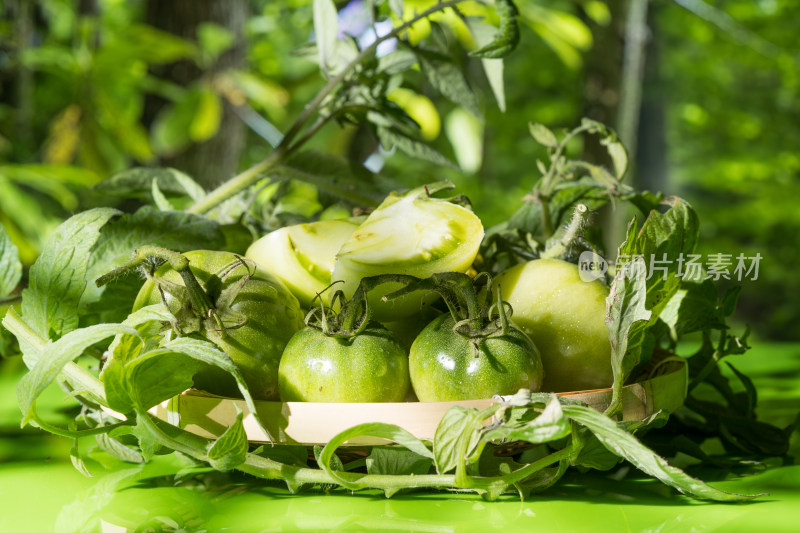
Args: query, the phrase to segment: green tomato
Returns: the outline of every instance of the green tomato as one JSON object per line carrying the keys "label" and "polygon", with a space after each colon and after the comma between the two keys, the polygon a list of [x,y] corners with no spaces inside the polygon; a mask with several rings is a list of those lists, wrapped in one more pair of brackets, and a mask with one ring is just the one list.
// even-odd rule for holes
{"label": "green tomato", "polygon": [[610,345],[608,332],[605,322],[606,300],[609,290],[600,280],[586,282],[581,279],[577,265],[554,259],[539,259],[511,268],[496,278],[495,282],[501,288],[503,296],[513,307],[513,320],[534,342],[540,351],[545,371],[544,391],[555,392],[596,389],[610,387],[613,380],[610,358]]}
{"label": "green tomato", "polygon": [[315,328],[307,327],[295,334],[287,345],[280,362],[279,375],[280,396],[283,401],[334,402],[403,402],[409,389],[408,360],[406,352],[390,332],[373,321],[363,332],[349,338],[330,336]]}
{"label": "green tomato", "polygon": [[495,394],[510,395],[523,388],[538,391],[542,383],[543,370],[537,347],[524,333],[511,326],[506,335],[495,335],[480,339],[470,340],[453,331],[454,321],[450,314],[444,314],[433,320],[419,335],[412,345],[409,356],[409,367],[412,386],[419,400],[425,402],[492,398]]}
{"label": "green tomato", "polygon": [[329,286],[336,255],[343,243],[349,238],[364,219],[364,216],[347,219],[327,220],[284,227],[270,233],[258,240],[250,246],[245,255],[280,279],[295,296],[304,308],[308,307],[316,296]]}
{"label": "green tomato", "polygon": [[[342,289],[347,297],[352,297],[362,278],[382,274],[405,274],[425,278],[437,272],[467,272],[476,256],[484,233],[480,219],[468,209],[443,199],[431,197],[424,186],[402,194],[391,193],[369,216],[341,247],[336,257],[332,279],[344,282]],[[370,292],[370,301],[375,319],[381,321],[394,321],[415,314],[436,297],[419,292],[386,302],[381,301],[382,296],[399,288],[403,284],[387,283]],[[431,185],[434,190],[441,185]]]}
{"label": "green tomato", "polygon": [[[238,325],[219,334],[218,327],[212,321],[195,316],[188,300],[173,293],[181,291],[169,288],[171,284],[183,287],[182,277],[166,263],[155,272],[153,278],[164,283],[164,296],[169,309],[178,319],[178,326],[186,332],[199,335],[212,342],[228,355],[241,372],[253,398],[263,400],[278,400],[278,367],[282,351],[293,334],[303,327],[303,317],[297,300],[286,288],[280,280],[260,268],[256,268],[231,302],[226,302],[224,296],[237,287],[249,270],[233,253],[214,251],[191,251],[183,254],[190,262],[190,269],[209,296],[223,325],[234,322]],[[240,393],[232,376],[215,367],[209,367],[195,375],[195,387],[218,395],[238,397]],[[139,291],[133,310],[162,301],[160,293],[153,281],[148,280]]]}

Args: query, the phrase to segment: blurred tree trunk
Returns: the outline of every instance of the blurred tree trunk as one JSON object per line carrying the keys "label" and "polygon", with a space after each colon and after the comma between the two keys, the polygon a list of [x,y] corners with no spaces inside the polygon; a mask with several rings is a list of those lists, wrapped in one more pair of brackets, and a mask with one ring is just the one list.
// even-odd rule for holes
{"label": "blurred tree trunk", "polygon": [[[223,54],[209,71],[203,72],[193,62],[183,61],[153,69],[156,75],[185,87],[203,76],[210,76],[228,69],[241,67],[244,57],[243,29],[248,13],[248,0],[146,0],[146,23],[190,41],[197,41],[197,27],[203,23],[213,23],[229,30],[236,36],[235,45]],[[178,154],[162,158],[161,163],[178,169],[190,175],[206,188],[212,188],[235,175],[242,150],[245,145],[245,126],[235,113],[231,104],[226,99],[223,104],[223,113],[219,129],[215,136],[204,142],[195,144]],[[145,120],[150,124],[168,101],[156,95],[149,95],[145,107]]]}
{"label": "blurred tree trunk", "polygon": [[637,135],[635,186],[642,189],[669,192],[667,165],[666,118],[666,106],[661,73],[661,52],[659,36],[658,14],[662,6],[657,3],[651,3],[648,15],[648,26],[650,30],[650,37],[647,44],[639,124]]}
{"label": "blurred tree trunk", "polygon": [[[658,52],[652,30],[655,20],[649,0],[630,0],[608,3],[612,21],[605,27],[591,26],[596,41],[587,59],[586,78],[586,116],[607,124],[616,129],[629,154],[629,169],[624,181],[638,188],[662,189],[665,181],[665,167],[664,116],[663,103],[657,91],[643,95],[644,87],[658,83]],[[630,213],[625,209],[613,209],[609,206],[600,212],[607,255],[613,256],[623,237]],[[589,139],[585,146],[584,157],[589,161],[609,165],[609,155],[596,139]]]}

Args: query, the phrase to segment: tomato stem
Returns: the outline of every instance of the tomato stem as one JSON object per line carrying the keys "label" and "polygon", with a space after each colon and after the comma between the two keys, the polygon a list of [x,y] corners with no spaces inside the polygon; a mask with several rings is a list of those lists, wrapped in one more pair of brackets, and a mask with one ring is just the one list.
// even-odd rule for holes
{"label": "tomato stem", "polygon": [[162,259],[169,263],[171,268],[181,276],[192,304],[199,316],[204,319],[214,317],[219,321],[214,312],[215,307],[208,294],[202,287],[190,268],[190,261],[181,253],[164,248],[150,245],[146,245],[137,249],[131,259],[125,264],[98,278],[95,283],[100,287],[126,274],[135,269],[148,264],[155,258]]}

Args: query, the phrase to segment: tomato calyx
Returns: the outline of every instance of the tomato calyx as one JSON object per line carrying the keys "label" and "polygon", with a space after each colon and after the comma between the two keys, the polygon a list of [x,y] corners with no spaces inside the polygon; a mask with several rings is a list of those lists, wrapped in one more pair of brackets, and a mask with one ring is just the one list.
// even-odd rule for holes
{"label": "tomato calyx", "polygon": [[418,278],[408,275],[385,275],[385,281],[400,282],[406,286],[382,297],[387,301],[418,290],[434,292],[440,295],[447,306],[454,321],[453,332],[469,340],[477,355],[479,341],[490,337],[507,335],[511,327],[509,321],[512,311],[510,304],[502,300],[501,291],[493,287],[491,276],[484,272],[472,278],[467,274],[456,272],[433,273],[429,278]]}
{"label": "tomato calyx", "polygon": [[[342,290],[336,290],[330,301],[330,305],[326,306],[322,297],[323,293],[341,281],[335,281],[316,296],[312,302],[312,306],[305,318],[305,325],[318,330],[327,336],[350,338],[359,335],[366,329],[372,318],[372,312],[367,297],[367,292],[372,283],[360,283],[352,298],[348,300]],[[319,301],[319,306],[314,305],[315,301]],[[338,302],[338,312],[334,309]]]}
{"label": "tomato calyx", "polygon": [[[255,266],[253,262],[237,255],[236,260],[208,280],[204,288],[191,270],[189,259],[181,253],[161,247],[146,245],[137,249],[131,259],[124,265],[98,278],[95,283],[100,287],[136,269],[140,270],[158,289],[162,302],[172,311],[177,319],[171,325],[179,336],[204,330],[221,337],[227,331],[243,327],[247,322],[247,317],[232,310],[231,306],[254,272]],[[182,285],[154,276],[156,269],[166,262],[171,268],[181,276]],[[225,278],[241,266],[245,266],[246,272],[234,285],[221,290]],[[178,305],[169,305],[166,294],[170,295]]]}

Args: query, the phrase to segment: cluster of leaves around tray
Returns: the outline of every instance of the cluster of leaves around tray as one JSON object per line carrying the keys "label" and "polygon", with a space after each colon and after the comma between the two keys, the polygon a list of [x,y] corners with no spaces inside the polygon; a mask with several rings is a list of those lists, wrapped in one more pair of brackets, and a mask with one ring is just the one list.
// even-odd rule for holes
{"label": "cluster of leaves around tray", "polygon": [[[724,320],[734,307],[735,291],[718,299],[711,283],[683,280],[672,270],[666,278],[647,277],[640,258],[617,270],[611,285],[607,314],[614,372],[613,402],[605,413],[554,395],[522,391],[482,411],[454,406],[443,418],[431,443],[422,442],[400,427],[380,423],[364,424],[348,429],[321,448],[315,448],[313,464],[298,448],[266,445],[255,450],[245,437],[242,412],[218,439],[201,438],[156,418],[148,409],[190,387],[199,362],[220,367],[235,376],[251,413],[257,413],[248,390],[230,359],[207,340],[174,336],[162,324],[174,320],[162,305],[147,306],[117,323],[95,323],[80,327],[97,296],[92,296],[98,261],[116,247],[150,236],[145,232],[119,230],[138,216],[154,225],[162,217],[202,217],[169,211],[149,211],[129,216],[103,207],[78,214],[61,225],[30,272],[28,288],[23,292],[21,317],[11,308],[2,324],[16,336],[29,370],[16,388],[25,423],[75,440],[72,458],[77,468],[87,471],[77,447],[81,437],[94,437],[97,447],[122,460],[140,464],[158,453],[177,452],[220,470],[236,469],[261,478],[284,480],[292,491],[306,485],[383,490],[389,496],[404,489],[429,488],[474,491],[491,500],[508,491],[524,495],[551,487],[570,468],[608,470],[624,459],[646,473],[693,497],[723,501],[738,501],[752,497],[719,491],[675,468],[640,441],[636,435],[665,424],[666,415],[660,412],[642,421],[618,422],[621,386],[647,362],[656,344],[675,345],[677,332],[703,330],[706,341],[698,353],[688,358],[693,387],[701,382],[716,387],[732,404],[725,407],[689,398],[685,412],[672,417],[671,425],[690,424],[700,413],[706,424],[693,424],[696,434],[721,436],[742,447],[761,443],[758,453],[781,454],[789,435],[756,421],[751,409],[755,391],[747,378],[737,372],[746,392],[736,395],[716,365],[720,358],[745,351],[745,340],[728,336]],[[664,212],[652,210],[640,229],[634,219],[619,252],[633,255],[665,254],[670,258],[693,251],[698,232],[697,218],[689,205],[677,198],[667,199]],[[74,425],[58,428],[37,414],[36,398],[56,380],[82,405]],[[365,436],[383,438],[400,446],[373,448],[368,456],[345,462],[335,453],[346,440]],[[3,271],[9,286],[18,274],[12,248],[4,244]],[[665,442],[676,449],[703,452],[691,434]],[[745,433],[766,428],[771,432],[768,443]],[[97,377],[98,361],[91,356],[108,361],[102,381]],[[544,252],[564,245],[563,237],[542,248]],[[730,415],[744,400],[751,408]],[[124,415],[124,420],[108,413],[109,408]],[[561,187],[577,186],[564,177]],[[716,346],[709,344],[713,334],[719,335]]]}
{"label": "cluster of leaves around tray", "polygon": [[[733,371],[744,392],[737,392],[717,364],[746,350],[746,339],[730,336],[725,321],[735,306],[737,289],[719,296],[712,282],[679,278],[677,256],[693,251],[698,235],[698,218],[684,201],[632,190],[620,181],[628,164],[624,149],[610,129],[589,120],[561,137],[540,125],[530,125],[533,138],[548,149],[549,163],[538,163],[543,176],[508,223],[488,231],[479,268],[493,273],[517,262],[544,256],[574,260],[582,250],[600,251],[598,234],[585,224],[587,213],[613,200],[631,201],[647,217],[641,228],[631,223],[621,254],[666,257],[673,268],[665,278],[645,276],[641,258],[614,273],[607,316],[614,374],[614,398],[606,414],[551,395],[520,393],[483,411],[453,407],[442,420],[432,443],[423,443],[395,425],[369,424],[351,428],[314,452],[313,462],[304,448],[267,445],[254,450],[245,437],[242,412],[220,437],[209,441],[151,416],[147,409],[189,387],[199,363],[216,365],[234,375],[252,413],[255,409],[246,386],[228,357],[206,340],[172,336],[161,325],[172,320],[165,308],[153,305],[128,316],[140,280],[133,278],[99,289],[91,281],[127,261],[134,248],[151,244],[180,251],[202,248],[234,250],[250,237],[239,223],[264,190],[257,180],[263,171],[280,188],[309,182],[331,196],[369,205],[359,186],[330,177],[331,169],[346,175],[347,165],[297,151],[328,120],[371,122],[380,140],[418,157],[445,164],[440,155],[412,137],[413,124],[384,98],[387,90],[408,70],[409,62],[419,63],[430,84],[467,107],[470,90],[453,92],[453,88],[469,88],[442,51],[432,48],[410,47],[375,61],[377,42],[353,56],[352,42],[341,44],[330,26],[317,27],[319,60],[330,81],[308,109],[320,117],[301,134],[309,115],[304,114],[278,143],[273,157],[234,180],[238,185],[206,193],[187,176],[168,169],[135,169],[102,183],[99,190],[153,202],[130,215],[108,207],[86,210],[61,224],[28,274],[28,287],[22,292],[21,315],[12,307],[2,323],[15,336],[29,371],[16,388],[25,423],[76,440],[71,459],[79,470],[87,471],[78,449],[91,437],[98,448],[124,461],[141,464],[157,453],[177,452],[220,470],[236,469],[263,478],[284,480],[292,491],[308,485],[382,489],[388,496],[400,490],[423,487],[475,491],[491,499],[509,490],[523,495],[552,486],[569,467],[606,470],[625,460],[676,489],[699,498],[736,501],[749,498],[716,490],[671,466],[636,438],[643,435],[666,453],[681,451],[705,459],[700,444],[711,435],[744,454],[780,455],[786,451],[789,432],[759,423],[754,416],[755,390],[745,375]],[[621,386],[647,363],[656,346],[675,348],[680,335],[699,331],[704,340],[700,351],[685,358],[690,370],[690,395],[685,407],[666,420],[663,412],[637,422],[618,422]],[[56,380],[79,405],[80,411],[70,427],[59,427],[43,419],[35,408],[38,396]],[[511,1],[499,0],[500,30],[476,54],[488,62],[510,51],[517,38]],[[614,170],[567,158],[567,143],[579,134],[596,134],[607,148]],[[20,263],[4,232],[0,232],[0,300],[19,283]],[[338,446],[357,435],[384,438],[400,446],[373,448],[368,456],[348,461]],[[701,401],[693,392],[702,387],[715,387],[723,402]],[[321,22],[333,4],[318,0],[314,7]],[[98,379],[100,366],[109,361],[106,381]],[[443,10],[459,3],[453,0],[430,9]],[[125,415],[124,421],[108,412],[109,408]],[[265,228],[277,217],[263,216]],[[398,27],[387,39],[402,34]]]}

